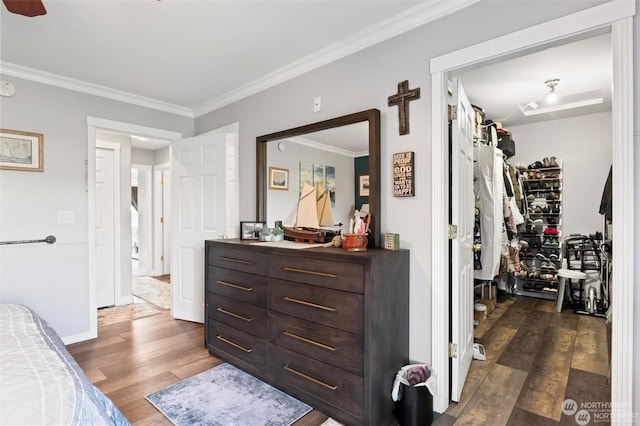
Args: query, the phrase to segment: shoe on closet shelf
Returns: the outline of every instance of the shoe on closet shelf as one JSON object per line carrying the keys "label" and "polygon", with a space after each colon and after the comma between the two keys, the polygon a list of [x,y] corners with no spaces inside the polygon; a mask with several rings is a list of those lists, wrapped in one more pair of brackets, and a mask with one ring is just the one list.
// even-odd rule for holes
{"label": "shoe on closet shelf", "polygon": [[529,203],[530,203],[534,202],[536,198],[533,194],[528,194],[526,198]]}
{"label": "shoe on closet shelf", "polygon": [[558,163],[556,158],[555,156],[551,156],[549,159],[550,164],[549,168],[550,167],[558,168],[559,167],[559,163]]}
{"label": "shoe on closet shelf", "polygon": [[549,168],[550,166],[550,162],[549,158],[545,157],[542,162],[544,168]]}
{"label": "shoe on closet shelf", "polygon": [[546,199],[549,201],[555,201],[559,199],[558,194],[554,192],[550,192],[547,196]]}
{"label": "shoe on closet shelf", "polygon": [[541,260],[546,262],[550,261],[549,260],[541,251],[537,252],[535,256],[537,258],[535,259]]}
{"label": "shoe on closet shelf", "polygon": [[536,206],[533,210],[532,217],[538,219],[542,217],[542,209],[538,206]]}
{"label": "shoe on closet shelf", "polygon": [[536,232],[539,236],[540,235],[542,234],[544,221],[540,218],[533,220],[535,226]]}

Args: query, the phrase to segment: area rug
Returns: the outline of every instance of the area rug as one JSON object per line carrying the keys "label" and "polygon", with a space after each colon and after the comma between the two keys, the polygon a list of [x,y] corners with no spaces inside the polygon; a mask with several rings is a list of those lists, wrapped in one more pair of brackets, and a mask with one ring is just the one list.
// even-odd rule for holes
{"label": "area rug", "polygon": [[126,321],[130,321],[158,314],[162,312],[162,311],[145,304],[137,304],[131,304],[101,309],[98,310],[98,326],[104,326]]}
{"label": "area rug", "polygon": [[312,410],[311,407],[263,382],[227,363],[224,363],[145,397],[150,402],[175,425],[195,424],[200,425],[223,426],[286,426],[290,425]]}
{"label": "area rug", "polygon": [[170,309],[170,298],[171,288],[169,283],[149,276],[142,277],[134,277],[132,281],[132,291],[133,295],[149,303],[166,310]]}

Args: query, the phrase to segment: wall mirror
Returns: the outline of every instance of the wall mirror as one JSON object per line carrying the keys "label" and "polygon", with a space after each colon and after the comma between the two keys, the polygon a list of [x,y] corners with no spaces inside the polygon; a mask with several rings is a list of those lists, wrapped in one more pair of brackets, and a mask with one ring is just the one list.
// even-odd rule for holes
{"label": "wall mirror", "polygon": [[369,246],[380,247],[381,243],[379,226],[381,213],[380,202],[380,110],[371,109],[257,137],[256,151],[257,171],[257,220],[266,222],[272,226],[276,220],[284,221],[296,204],[300,193],[301,179],[305,180],[310,170],[317,180],[322,180],[331,191],[332,207],[335,224],[342,223],[344,230],[348,230],[349,221],[352,217],[354,209],[359,209],[366,203],[372,216],[370,228]]}

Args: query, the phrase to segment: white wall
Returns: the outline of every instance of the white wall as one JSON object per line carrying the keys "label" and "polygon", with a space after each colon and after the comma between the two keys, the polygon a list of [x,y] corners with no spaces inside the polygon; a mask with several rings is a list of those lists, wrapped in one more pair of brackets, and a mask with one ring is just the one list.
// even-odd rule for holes
{"label": "white wall", "polygon": [[600,113],[577,117],[509,127],[516,145],[516,153],[508,162],[514,165],[521,162],[527,165],[547,157],[555,156],[562,164],[563,189],[562,194],[562,235],[566,236],[572,233],[589,235],[597,231],[603,232],[603,216],[598,213],[604,187],[612,161],[612,142],[611,113]]}
{"label": "white wall", "polygon": [[[0,97],[0,127],[10,129],[42,133],[44,137],[44,173],[0,170],[0,240],[40,239],[48,235],[55,235],[58,241],[54,245],[0,246],[0,303],[23,303],[33,308],[68,341],[84,338],[89,330],[89,318],[97,312],[89,312],[88,229],[88,201],[86,167],[87,155],[87,116],[91,116],[180,132],[187,136],[193,135],[193,119],[186,118],[12,77],[2,75],[1,79],[11,81],[16,87],[15,97]],[[75,218],[73,224],[57,224],[59,211],[72,211]],[[122,217],[129,211],[129,205],[124,203]]]}
{"label": "white wall", "polygon": [[[430,121],[431,85],[429,65],[430,58],[586,8],[602,2],[567,1],[555,2],[553,8],[541,7],[537,1],[485,1],[310,72],[196,119],[197,134],[237,121],[240,125],[241,190],[240,195],[241,220],[255,220],[255,137],[262,135],[374,107],[381,111],[381,211],[380,231],[400,233],[400,247],[411,250],[410,265],[410,358],[419,361],[429,361],[431,357],[431,319],[430,246],[431,200],[429,190],[431,186],[431,128]],[[416,196],[411,198],[393,198],[392,153],[410,151],[415,152]],[[410,88],[421,87],[421,99],[410,103],[410,135],[399,136],[397,107],[387,107],[387,98],[396,92],[398,82],[408,79]],[[322,95],[322,112],[313,113],[313,99]]]}

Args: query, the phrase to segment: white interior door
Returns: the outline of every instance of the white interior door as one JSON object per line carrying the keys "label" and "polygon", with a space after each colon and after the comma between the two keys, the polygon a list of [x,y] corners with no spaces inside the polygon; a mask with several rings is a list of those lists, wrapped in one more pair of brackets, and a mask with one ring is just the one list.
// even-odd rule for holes
{"label": "white interior door", "polygon": [[114,219],[115,175],[114,170],[115,166],[114,155],[114,149],[96,148],[96,299],[98,308],[115,305],[115,241],[114,237],[115,227]]}
{"label": "white interior door", "polygon": [[171,171],[169,167],[162,170],[162,218],[161,222],[162,228],[162,274],[167,275],[171,273],[171,194]]}
{"label": "white interior door", "polygon": [[216,239],[226,236],[236,236],[239,225],[237,185],[237,133],[212,133],[174,141],[171,146],[172,154],[172,188],[171,192],[172,204],[172,268],[172,314],[175,318],[204,323],[204,240],[209,239]]}
{"label": "white interior door", "polygon": [[451,307],[452,343],[457,346],[457,356],[451,358],[452,366],[451,398],[455,401],[459,401],[473,355],[473,257],[472,252],[474,217],[473,173],[473,110],[459,80],[453,79],[453,105],[457,105],[457,117],[452,122],[451,165],[451,206],[452,224],[457,225],[457,238],[452,240]]}
{"label": "white interior door", "polygon": [[170,274],[171,257],[170,256],[170,236],[171,232],[170,211],[170,205],[171,201],[170,196],[170,163],[165,164],[160,167],[154,167],[154,188],[153,205],[154,217],[153,221],[154,243],[154,253],[153,266],[155,275],[165,275]]}

